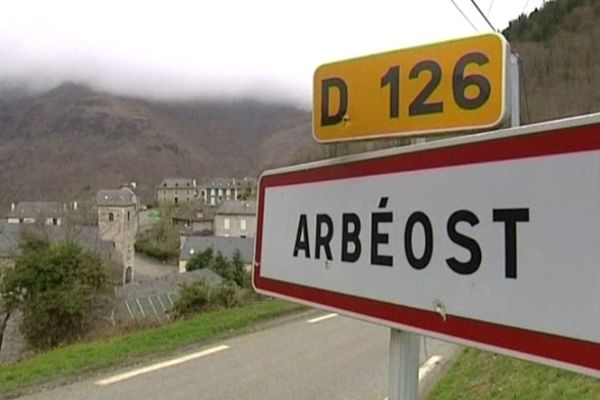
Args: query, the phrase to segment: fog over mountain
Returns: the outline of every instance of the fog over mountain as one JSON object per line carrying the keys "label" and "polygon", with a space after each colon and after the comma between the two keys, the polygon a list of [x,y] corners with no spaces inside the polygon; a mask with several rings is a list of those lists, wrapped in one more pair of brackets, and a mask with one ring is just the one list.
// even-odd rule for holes
{"label": "fog over mountain", "polygon": [[[373,0],[368,3],[331,0],[317,4],[313,2],[257,0],[226,0],[213,2],[174,0],[169,2],[127,1],[24,0],[3,3],[0,24],[0,85],[17,83],[37,92],[53,89],[64,83],[72,82],[115,95],[158,100],[182,100],[216,98],[250,98],[294,104],[309,109],[311,101],[313,71],[321,64],[333,61],[484,32],[490,29],[468,0],[456,0],[470,24],[450,2],[429,0],[408,3],[394,0]],[[510,18],[541,5],[543,0],[530,0],[525,5],[489,0],[489,4],[483,4],[490,20],[499,27],[506,26]]]}

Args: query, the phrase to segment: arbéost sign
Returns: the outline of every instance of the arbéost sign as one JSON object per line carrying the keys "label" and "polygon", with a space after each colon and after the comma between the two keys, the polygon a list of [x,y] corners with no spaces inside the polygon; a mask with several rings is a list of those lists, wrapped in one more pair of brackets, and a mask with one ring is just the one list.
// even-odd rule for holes
{"label": "arb\u00e9ost sign", "polygon": [[500,34],[486,34],[478,36],[378,54],[322,65],[315,71],[313,85],[313,135],[318,142],[332,142],[395,136],[408,136],[497,127],[509,119],[507,84],[509,45]]}
{"label": "arb\u00e9ost sign", "polygon": [[516,356],[600,377],[600,184],[600,114],[469,136],[404,148],[398,148],[269,171],[262,175],[259,186],[258,220],[253,281],[257,291],[409,331]]}

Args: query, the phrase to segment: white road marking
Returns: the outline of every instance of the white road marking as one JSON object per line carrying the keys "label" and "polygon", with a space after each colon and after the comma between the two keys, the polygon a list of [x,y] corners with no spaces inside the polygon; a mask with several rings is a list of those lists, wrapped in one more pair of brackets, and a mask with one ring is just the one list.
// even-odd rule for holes
{"label": "white road marking", "polygon": [[315,323],[323,321],[338,316],[338,314],[334,313],[330,313],[332,314],[327,314],[323,316],[311,319],[306,322],[310,323]]}
{"label": "white road marking", "polygon": [[140,375],[158,370],[164,368],[169,367],[190,361],[195,359],[213,354],[230,348],[226,345],[222,345],[215,347],[203,351],[191,354],[175,359],[159,363],[117,375],[101,380],[95,382],[96,385],[105,386],[131,378]]}
{"label": "white road marking", "polygon": [[419,381],[420,381],[439,364],[443,359],[443,357],[439,356],[431,356],[419,369]]}
{"label": "white road marking", "polygon": [[[443,356],[432,356],[419,368],[419,372],[418,374],[419,378],[419,382],[430,372],[443,360]],[[388,400],[388,397],[387,397],[382,400]]]}

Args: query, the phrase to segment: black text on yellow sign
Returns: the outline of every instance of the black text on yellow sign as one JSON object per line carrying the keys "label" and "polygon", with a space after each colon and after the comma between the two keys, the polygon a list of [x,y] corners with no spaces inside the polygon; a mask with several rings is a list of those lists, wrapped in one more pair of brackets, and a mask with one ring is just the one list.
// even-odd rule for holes
{"label": "black text on yellow sign", "polygon": [[315,72],[313,94],[313,134],[319,142],[329,142],[385,137],[419,135],[495,127],[509,118],[508,97],[506,93],[508,45],[502,36],[497,34],[486,34],[479,36],[396,51],[322,65]]}

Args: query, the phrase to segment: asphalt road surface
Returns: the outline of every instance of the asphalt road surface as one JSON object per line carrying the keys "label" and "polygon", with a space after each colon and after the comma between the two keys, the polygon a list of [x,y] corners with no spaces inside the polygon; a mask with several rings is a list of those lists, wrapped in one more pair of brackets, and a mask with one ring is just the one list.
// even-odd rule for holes
{"label": "asphalt road surface", "polygon": [[[127,399],[131,400],[196,399],[210,400],[237,399],[277,400],[288,399],[331,400],[338,399],[383,400],[387,395],[389,328],[326,313],[308,313],[297,319],[260,331],[237,337],[153,362],[116,371],[104,372],[91,378],[68,385],[21,397],[30,400],[54,399],[67,400],[110,400]],[[421,345],[421,364],[434,355],[447,355],[454,351],[455,346],[430,339]]]}

